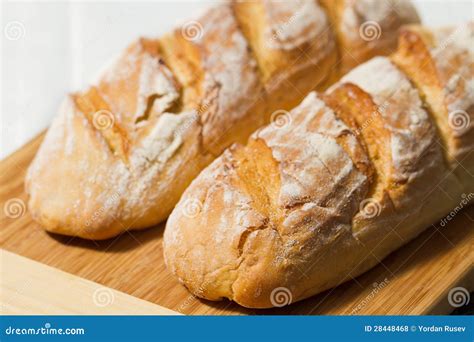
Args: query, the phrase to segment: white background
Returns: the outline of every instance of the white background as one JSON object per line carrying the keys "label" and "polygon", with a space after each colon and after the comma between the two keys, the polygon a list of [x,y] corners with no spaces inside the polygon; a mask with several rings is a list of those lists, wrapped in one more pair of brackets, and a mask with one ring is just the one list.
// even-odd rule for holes
{"label": "white background", "polygon": [[[157,37],[186,20],[195,18],[215,1],[132,1],[16,1],[0,0],[0,25],[1,31],[0,60],[0,106],[1,110],[0,127],[0,158],[5,157],[47,127],[55,114],[59,103],[66,93],[85,87],[107,61],[139,36]],[[424,23],[431,26],[462,23],[474,19],[474,0],[414,0]],[[20,39],[10,40],[16,32],[20,34]]]}

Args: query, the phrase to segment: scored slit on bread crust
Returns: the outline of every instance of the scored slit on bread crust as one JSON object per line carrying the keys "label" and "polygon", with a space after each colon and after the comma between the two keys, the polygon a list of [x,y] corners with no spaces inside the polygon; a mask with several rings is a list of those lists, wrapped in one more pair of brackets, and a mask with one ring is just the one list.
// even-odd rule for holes
{"label": "scored slit on bread crust", "polygon": [[[472,127],[474,123],[474,82],[473,78],[474,70],[474,53],[472,44],[466,46],[466,42],[472,41],[474,23],[471,22],[456,28],[444,28],[430,31],[420,27],[407,27],[402,30],[400,37],[399,49],[391,58],[408,76],[417,87],[440,131],[440,141],[447,163],[453,168],[459,177],[468,180],[472,177],[462,165],[467,165],[467,169],[471,169],[474,164],[474,155],[470,152],[474,151],[474,131]],[[443,45],[449,44],[449,49]]]}
{"label": "scored slit on bread crust", "polygon": [[[417,84],[389,58],[377,57],[353,70],[322,95],[311,94],[297,107],[290,111],[287,126],[270,125],[254,133],[246,146],[235,146],[228,150],[193,181],[169,218],[164,236],[164,253],[167,264],[180,281],[198,296],[209,299],[229,298],[244,306],[258,308],[274,306],[273,290],[284,288],[290,292],[293,302],[313,295],[358,275],[380,262],[386,255],[413,238],[456,206],[467,191],[472,191],[474,169],[468,163],[463,165],[471,176],[463,179],[455,172],[457,166],[447,163],[440,140],[448,140],[451,134],[439,129]],[[187,203],[195,200],[203,206],[193,218],[183,214]],[[472,94],[466,88],[459,96],[458,103],[469,103]],[[436,43],[451,49],[451,40]],[[460,50],[469,50],[470,38]],[[467,73],[466,80],[472,80],[472,73]],[[462,147],[471,145],[472,140],[468,140]],[[454,64],[453,68],[463,68],[461,64]],[[468,127],[466,135],[473,130]]]}
{"label": "scored slit on bread crust", "polygon": [[[385,156],[380,163],[375,163],[380,173],[384,175],[385,184],[379,186],[373,194],[372,203],[380,207],[383,212],[393,216],[391,210],[383,211],[385,206],[398,211],[408,210],[415,197],[425,193],[428,174],[431,181],[435,183],[443,177],[447,171],[443,162],[442,150],[436,142],[438,138],[433,124],[428,114],[425,110],[417,89],[413,87],[407,78],[388,58],[377,57],[356,68],[341,79],[340,83],[352,83],[371,96],[377,112],[371,112],[367,118],[357,118],[357,111],[355,111],[356,120],[362,120],[361,125],[368,120],[374,119],[371,123],[362,127],[362,136],[372,140],[366,144],[373,144],[378,147],[378,156]],[[354,218],[354,230],[357,232],[370,226],[367,221],[376,221],[372,218],[366,219],[363,214],[359,219],[358,214]],[[384,215],[378,215],[377,219],[382,220]],[[337,84],[330,89],[338,88]],[[380,125],[372,124],[377,121]],[[404,202],[409,203],[408,207]],[[409,196],[412,191],[413,195]]]}
{"label": "scored slit on bread crust", "polygon": [[[131,45],[100,76],[89,89],[74,94],[66,100],[30,168],[26,180],[26,190],[29,195],[29,212],[48,231],[94,239],[109,238],[128,229],[139,229],[155,225],[166,218],[191,180],[232,142],[244,142],[253,131],[269,119],[274,110],[288,109],[300,101],[310,89],[327,87],[329,80],[339,78],[340,66],[337,60],[336,41],[330,25],[331,18],[317,1],[298,1],[286,2],[261,0],[254,2],[224,4],[211,9],[188,29],[186,24],[160,39],[141,39]],[[414,22],[414,7],[409,12],[397,16],[396,25],[384,30],[384,36],[394,37],[399,26],[409,21]],[[364,52],[363,59],[370,58],[378,46],[376,41]],[[380,14],[373,3],[374,11],[359,19],[369,20]],[[343,44],[358,41],[358,28],[353,28],[352,37]],[[357,6],[358,1],[347,1],[344,6]],[[331,26],[344,25],[344,19]],[[394,48],[393,44],[383,51],[388,52]],[[56,179],[62,179],[58,188]]]}
{"label": "scored slit on bread crust", "polygon": [[[359,170],[354,164],[364,165],[370,163],[352,131],[312,92],[301,105],[290,112],[292,121],[288,127],[275,128],[270,126],[254,134],[246,147],[235,146],[229,150],[193,182],[169,219],[165,235],[165,256],[168,264],[190,290],[200,289],[199,295],[209,299],[230,298],[246,306],[265,307],[272,289],[279,286],[290,286],[291,281],[300,276],[298,268],[308,269],[314,260],[320,257],[325,259],[325,244],[334,244],[343,237],[350,235],[350,219],[358,211],[358,204],[365,196],[369,188],[369,172],[363,167]],[[194,200],[202,202],[202,209],[195,218],[182,215],[188,203]],[[219,250],[219,255],[210,264],[205,262],[208,251]],[[281,274],[288,274],[287,282],[278,284]],[[207,271],[196,276],[197,269]],[[221,259],[221,255],[227,255],[229,259]],[[345,142],[341,147],[337,140]],[[290,136],[293,143],[287,143]],[[298,279],[303,284],[306,279]],[[264,286],[269,281],[274,283]]]}
{"label": "scored slit on bread crust", "polygon": [[330,20],[332,28],[336,35],[339,58],[339,74],[343,75],[366,59],[367,53],[371,57],[384,55],[388,47],[396,45],[397,35],[385,34],[396,29],[402,19],[402,26],[408,24],[415,22],[419,22],[419,18],[416,12],[412,11],[411,3],[407,1],[391,0],[384,0],[380,1],[366,0],[359,1],[349,0],[320,0],[321,5],[324,7]]}
{"label": "scored slit on bread crust", "polygon": [[[322,89],[326,88],[335,78],[340,76],[337,66],[337,53],[334,34],[330,27],[329,19],[324,10],[317,1],[284,1],[275,5],[274,1],[264,0],[262,1],[237,1],[232,4],[232,8],[238,21],[243,33],[249,42],[258,65],[268,99],[267,115],[276,110],[289,110],[298,104],[310,90],[317,88]],[[256,22],[255,18],[261,19]]]}
{"label": "scored slit on bread crust", "polygon": [[202,126],[202,134],[203,152],[211,153],[217,156],[227,146],[232,142],[244,142],[243,137],[247,137],[255,128],[263,124],[263,115],[265,102],[257,64],[233,14],[230,6],[224,6],[210,10],[201,22],[202,31],[206,33],[201,39],[191,40],[184,37],[181,29],[176,30],[171,34],[164,37],[161,44],[163,51],[166,51],[165,60],[178,74],[189,65],[194,65],[196,69],[186,72],[198,78],[190,85],[197,88],[200,93],[198,109],[199,121]]}

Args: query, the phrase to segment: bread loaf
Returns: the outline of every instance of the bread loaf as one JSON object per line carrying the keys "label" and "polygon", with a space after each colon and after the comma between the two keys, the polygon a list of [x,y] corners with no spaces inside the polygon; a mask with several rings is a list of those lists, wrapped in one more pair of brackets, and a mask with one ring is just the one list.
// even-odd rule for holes
{"label": "bread loaf", "polygon": [[[164,236],[164,254],[168,267],[193,294],[211,300],[230,299],[249,308],[265,308],[280,305],[277,296],[284,291],[288,304],[308,297],[355,277],[377,264],[387,255],[416,236],[474,193],[473,143],[474,101],[474,23],[460,27],[430,31],[420,27],[409,27],[401,34],[399,50],[390,57],[377,57],[355,68],[323,94],[311,92],[302,103],[290,112],[285,125],[269,125],[253,133],[246,145],[237,144],[228,149],[193,181],[168,219]],[[463,121],[454,120],[452,112],[462,116]]]}
{"label": "bread loaf", "polygon": [[[67,96],[45,138],[28,172],[25,189],[29,195],[29,210],[35,220],[52,232],[94,239],[109,238],[128,229],[139,229],[155,225],[166,218],[192,179],[227,147],[234,142],[244,143],[252,132],[278,114],[295,106],[311,89],[323,89],[340,77],[342,71],[379,53],[388,54],[394,47],[398,29],[401,25],[419,21],[414,9],[408,1],[384,1],[351,0],[331,2],[307,0],[293,1],[262,1],[231,2],[213,8],[197,21],[192,21],[159,39],[140,39],[114,60],[88,89]],[[375,37],[368,37],[360,28],[366,22],[373,24],[378,33]]]}

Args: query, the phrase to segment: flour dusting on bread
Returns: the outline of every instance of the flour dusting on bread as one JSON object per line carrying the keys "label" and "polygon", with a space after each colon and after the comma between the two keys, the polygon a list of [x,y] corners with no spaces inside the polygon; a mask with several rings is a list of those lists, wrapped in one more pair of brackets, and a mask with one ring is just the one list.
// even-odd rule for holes
{"label": "flour dusting on bread", "polygon": [[[93,84],[83,91],[73,94],[57,121],[51,128],[31,167],[26,188],[30,196],[30,213],[49,231],[92,239],[109,238],[129,229],[140,229],[153,226],[166,219],[186,188],[202,169],[234,142],[243,143],[257,128],[262,126],[274,110],[292,108],[314,87],[325,88],[334,77],[338,77],[336,40],[328,10],[314,1],[283,2],[263,0],[259,2],[235,2],[215,6],[198,19],[198,35],[191,37],[185,36],[182,26],[162,38],[139,38],[107,66]],[[321,161],[314,168],[330,171],[331,184],[350,182],[354,163],[356,172],[361,160],[355,162],[358,144],[339,123],[332,125],[330,114],[322,113],[312,125],[324,125],[325,133],[321,130],[306,140],[309,154],[297,157],[305,160],[319,152]],[[286,187],[289,195],[304,201],[309,199],[298,182],[311,183],[309,177],[301,170],[298,181],[288,179]],[[275,238],[275,231],[264,225],[265,229],[251,228],[261,231],[244,233],[239,245],[248,246],[253,237],[267,234]],[[332,169],[333,154],[346,153],[341,174]],[[245,226],[250,222],[242,205],[242,214],[235,217]],[[97,125],[99,114],[106,114],[110,125]],[[394,38],[396,28],[390,28],[385,34]],[[320,142],[321,151],[314,151],[313,145]],[[222,198],[228,203],[232,197],[229,193]],[[370,56],[364,52],[361,61]],[[226,218],[221,225],[229,224]]]}
{"label": "flour dusting on bread", "polygon": [[272,0],[265,0],[263,4],[266,10],[266,19],[268,23],[268,27],[266,28],[264,38],[270,48],[290,50],[300,47],[304,43],[309,44],[327,28],[328,23],[326,15],[316,1],[310,1],[300,0],[276,2]]}

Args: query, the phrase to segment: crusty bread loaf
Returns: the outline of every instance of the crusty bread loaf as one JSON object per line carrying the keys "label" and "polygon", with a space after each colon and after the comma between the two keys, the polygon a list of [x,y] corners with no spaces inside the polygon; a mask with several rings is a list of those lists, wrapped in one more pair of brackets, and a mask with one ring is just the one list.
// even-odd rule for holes
{"label": "crusty bread loaf", "polygon": [[[303,299],[355,277],[381,261],[385,256],[417,235],[474,193],[473,140],[474,25],[468,24],[461,27],[431,31],[417,27],[408,28],[401,36],[400,48],[391,58],[377,57],[355,68],[323,94],[311,92],[302,103],[290,112],[285,125],[270,125],[254,133],[245,146],[237,144],[228,149],[196,178],[185,192],[168,220],[164,236],[164,254],[168,267],[194,295],[212,300],[228,298],[246,307],[259,308],[279,306],[283,295],[285,304]],[[462,127],[452,122],[452,111],[463,111],[466,120]]]}
{"label": "crusty bread loaf", "polygon": [[341,74],[344,74],[357,65],[366,60],[368,55],[372,56],[385,55],[387,51],[392,49],[396,44],[398,36],[391,34],[387,34],[387,32],[397,32],[400,22],[400,18],[405,18],[404,20],[410,22],[419,22],[417,14],[413,10],[410,3],[405,1],[389,0],[320,0],[321,4],[325,7],[333,25],[333,29],[336,33],[339,49]]}
{"label": "crusty bread loaf", "polygon": [[[244,143],[252,132],[270,119],[273,111],[293,108],[311,89],[324,89],[341,75],[341,71],[378,53],[388,54],[393,48],[398,29],[402,24],[418,22],[416,12],[408,1],[377,1],[357,0],[337,1],[338,5],[324,2],[325,8],[315,0],[281,1],[231,2],[211,9],[198,21],[189,22],[160,39],[141,39],[134,43],[109,66],[92,86],[82,92],[69,95],[64,102],[29,170],[26,181],[30,214],[50,232],[96,239],[108,238],[128,229],[138,229],[154,225],[165,219],[193,178],[228,146],[235,142]],[[382,30],[380,38],[369,41],[360,38],[360,26],[366,21],[377,21]],[[354,56],[354,60],[347,57],[346,52]]]}
{"label": "crusty bread loaf", "polygon": [[407,27],[402,30],[399,49],[392,57],[393,61],[408,75],[418,88],[431,114],[436,121],[440,130],[444,155],[451,168],[455,169],[457,176],[465,181],[472,181],[472,173],[465,172],[474,168],[474,137],[474,130],[471,129],[474,124],[472,116],[474,99],[474,85],[472,81],[474,70],[473,50],[472,39],[472,21],[456,28],[445,28],[431,32],[421,27]]}

